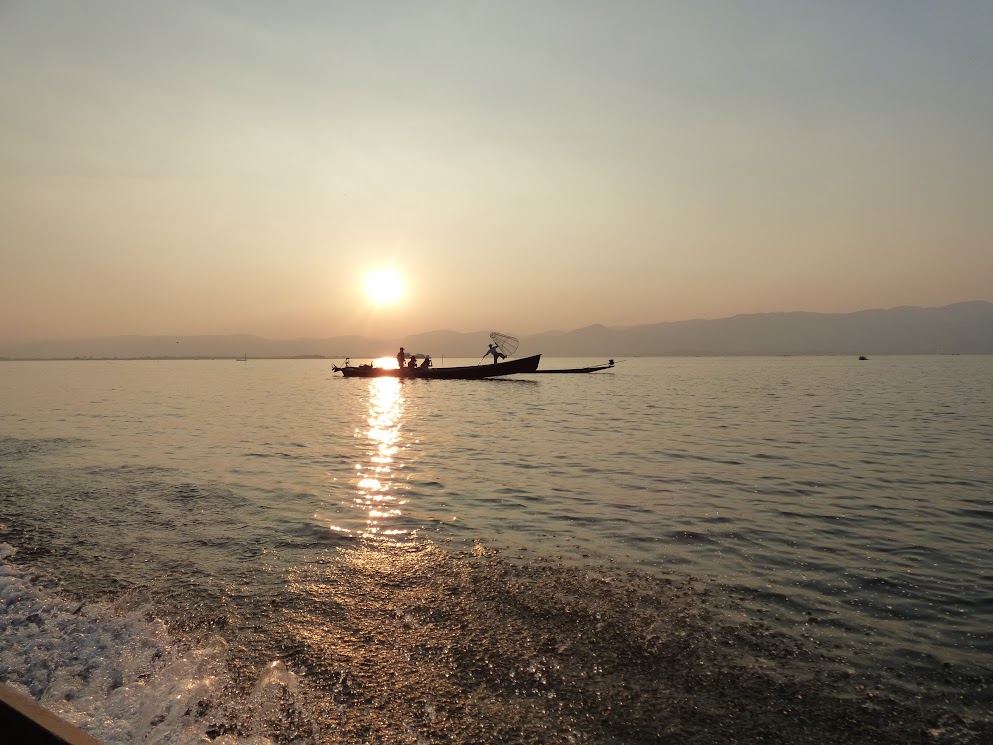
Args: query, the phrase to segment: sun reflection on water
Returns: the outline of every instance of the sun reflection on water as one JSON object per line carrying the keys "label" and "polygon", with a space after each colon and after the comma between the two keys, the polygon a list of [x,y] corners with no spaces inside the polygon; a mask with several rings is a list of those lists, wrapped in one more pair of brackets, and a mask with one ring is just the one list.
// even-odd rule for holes
{"label": "sun reflection on water", "polygon": [[370,397],[366,431],[361,433],[367,437],[370,447],[367,461],[356,463],[357,487],[358,492],[354,501],[366,515],[366,525],[360,534],[364,537],[395,537],[408,533],[405,529],[389,528],[390,522],[402,514],[400,507],[407,502],[397,496],[395,459],[400,449],[401,423],[405,402],[402,392],[402,381],[395,378],[377,378],[370,381]]}

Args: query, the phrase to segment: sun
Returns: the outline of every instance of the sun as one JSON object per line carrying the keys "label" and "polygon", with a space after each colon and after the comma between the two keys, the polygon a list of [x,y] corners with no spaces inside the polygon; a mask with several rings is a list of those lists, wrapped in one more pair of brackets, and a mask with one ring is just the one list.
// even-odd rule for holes
{"label": "sun", "polygon": [[393,303],[403,295],[403,282],[398,273],[392,269],[382,269],[374,272],[368,276],[365,285],[366,292],[370,300],[377,305]]}

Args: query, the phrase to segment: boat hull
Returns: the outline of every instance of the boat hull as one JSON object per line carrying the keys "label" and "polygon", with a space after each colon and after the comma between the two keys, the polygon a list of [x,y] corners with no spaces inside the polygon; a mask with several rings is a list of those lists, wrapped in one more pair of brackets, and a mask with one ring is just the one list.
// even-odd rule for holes
{"label": "boat hull", "polygon": [[614,369],[615,364],[612,362],[599,365],[578,368],[558,369],[535,370],[534,374],[571,374],[592,373],[601,371]]}
{"label": "boat hull", "polygon": [[511,360],[494,364],[482,364],[473,366],[453,367],[435,367],[424,369],[415,369],[379,368],[371,365],[335,367],[335,371],[341,372],[347,378],[392,377],[406,379],[447,379],[464,380],[483,379],[507,375],[536,372],[541,355]]}

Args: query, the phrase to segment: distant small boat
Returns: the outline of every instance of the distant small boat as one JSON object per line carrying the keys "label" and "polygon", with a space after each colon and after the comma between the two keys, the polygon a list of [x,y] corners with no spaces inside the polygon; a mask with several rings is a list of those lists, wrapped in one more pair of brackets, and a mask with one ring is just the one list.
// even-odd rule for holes
{"label": "distant small boat", "polygon": [[593,366],[575,368],[557,369],[535,370],[533,374],[559,374],[582,373],[590,373],[612,369],[615,365],[615,361],[611,359],[606,363]]}
{"label": "distant small boat", "polygon": [[247,362],[247,353],[242,356],[243,357],[236,358],[235,362],[236,361],[243,362]]}
{"label": "distant small boat", "polygon": [[865,356],[860,355],[858,358],[859,361],[865,361],[869,359]]}

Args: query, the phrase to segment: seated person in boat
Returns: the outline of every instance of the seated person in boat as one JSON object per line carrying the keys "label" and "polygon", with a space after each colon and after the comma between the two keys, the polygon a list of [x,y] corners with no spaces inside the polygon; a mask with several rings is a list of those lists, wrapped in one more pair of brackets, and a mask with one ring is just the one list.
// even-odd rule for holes
{"label": "seated person in boat", "polygon": [[417,367],[417,363],[415,357],[411,356],[407,364],[407,371],[414,371]]}

